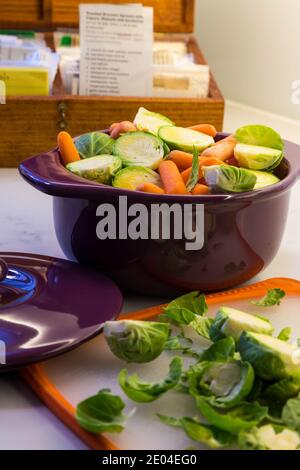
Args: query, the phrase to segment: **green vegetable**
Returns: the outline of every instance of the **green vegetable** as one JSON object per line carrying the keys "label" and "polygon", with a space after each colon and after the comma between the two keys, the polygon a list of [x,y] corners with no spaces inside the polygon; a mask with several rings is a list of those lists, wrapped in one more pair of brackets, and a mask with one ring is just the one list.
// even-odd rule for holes
{"label": "green vegetable", "polygon": [[256,178],[256,183],[253,189],[256,190],[262,189],[266,187],[277,183],[281,180],[276,176],[274,174],[262,171],[257,171],[251,170],[255,175],[257,179]]}
{"label": "green vegetable", "polygon": [[165,313],[170,313],[174,311],[176,313],[178,310],[183,309],[189,310],[194,313],[198,315],[202,315],[206,313],[208,309],[205,298],[205,294],[200,294],[199,291],[194,291],[187,294],[185,294],[177,298],[168,304],[164,309]]}
{"label": "green vegetable", "polygon": [[282,340],[283,341],[289,341],[289,340],[291,336],[291,329],[290,327],[286,327],[282,329],[278,335],[278,339]]}
{"label": "green vegetable", "polygon": [[101,183],[106,184],[110,184],[115,174],[122,168],[122,164],[121,160],[117,157],[110,155],[101,155],[97,156],[88,158],[67,164],[66,167],[67,169],[78,176]]}
{"label": "green vegetable", "polygon": [[160,355],[163,350],[169,335],[169,325],[165,323],[143,321],[127,320],[122,320],[118,321],[109,321],[104,324],[104,335],[109,347],[115,356],[128,362],[145,363],[153,360]]}
{"label": "green vegetable", "polygon": [[232,337],[228,337],[218,341],[214,343],[207,349],[202,353],[201,358],[202,361],[224,361],[234,356],[235,350],[235,342]]}
{"label": "green vegetable", "polygon": [[91,132],[82,135],[77,139],[75,141],[75,145],[79,153],[81,158],[88,158],[103,154],[105,155],[112,154],[113,149],[114,141],[110,136],[104,133],[98,132]]}
{"label": "green vegetable", "polygon": [[[286,426],[300,434],[300,396],[296,397],[298,398],[292,398],[288,400],[283,408],[282,413],[282,418]],[[300,446],[300,441],[298,445]]]}
{"label": "green vegetable", "polygon": [[275,131],[271,128],[266,126],[260,125],[248,125],[241,127],[235,132],[235,136],[236,140],[240,143],[251,145],[266,147],[283,151],[284,147],[284,143],[280,135]]}
{"label": "green vegetable", "polygon": [[170,335],[166,343],[164,350],[176,351],[180,351],[186,354],[187,354],[193,355],[197,353],[192,348],[193,341],[189,338],[187,338],[182,334],[184,333],[180,333],[177,335]]}
{"label": "green vegetable", "polygon": [[264,307],[268,307],[278,305],[280,305],[281,301],[281,299],[285,297],[285,291],[279,288],[275,288],[273,289],[268,289],[266,294],[263,298],[258,301],[252,301],[251,303],[257,306]]}
{"label": "green vegetable", "polygon": [[194,396],[206,396],[209,400],[210,404],[217,407],[232,407],[238,404],[247,397],[251,390],[254,382],[254,372],[250,364],[237,360],[231,359],[224,362],[213,362],[205,361],[192,366],[187,373],[190,393]]}
{"label": "green vegetable", "polygon": [[257,428],[255,428],[250,431],[241,431],[238,438],[240,448],[243,450],[297,450],[300,445],[300,439],[297,433],[286,428],[280,428],[277,430],[271,423]]}
{"label": "green vegetable", "polygon": [[208,423],[232,434],[238,434],[240,431],[250,429],[258,424],[267,416],[268,408],[255,403],[242,403],[231,410],[226,409],[225,412],[222,410],[217,410],[212,407],[205,398],[197,396],[196,399],[196,404],[198,409],[204,418],[206,419]]}
{"label": "green vegetable", "polygon": [[144,131],[149,132],[155,135],[157,135],[160,127],[167,125],[175,125],[170,119],[163,115],[158,113],[152,112],[142,107],[140,107],[134,119],[133,123],[139,131]]}
{"label": "green vegetable", "polygon": [[210,331],[213,321],[213,319],[207,317],[196,315],[193,321],[189,323],[188,328],[190,327],[199,335],[209,340],[210,338]]}
{"label": "green vegetable", "polygon": [[110,432],[115,433],[119,433],[124,429],[126,417],[123,412],[125,405],[120,397],[112,394],[110,390],[103,389],[98,392],[97,395],[90,397],[78,404],[76,410],[76,419],[80,425],[82,427],[88,431],[94,433]]}
{"label": "green vegetable", "polygon": [[232,192],[236,193],[250,191],[254,189],[257,179],[255,174],[249,170],[243,168],[239,168],[231,165],[211,165],[213,166],[203,167],[204,177],[207,185],[214,188],[227,192]]}
{"label": "green vegetable", "polygon": [[119,188],[127,189],[132,190],[137,190],[139,186],[146,182],[153,183],[160,186],[160,178],[158,174],[154,171],[148,168],[136,166],[137,167],[131,166],[133,167],[128,167],[121,170],[116,174],[113,180],[113,186]]}
{"label": "green vegetable", "polygon": [[238,350],[240,353],[243,360],[251,363],[257,375],[264,380],[279,380],[287,378],[291,376],[295,378],[300,377],[300,368],[296,357],[297,347],[286,342],[267,335],[248,332],[243,332],[238,343]]}
{"label": "green vegetable", "polygon": [[129,132],[119,137],[115,142],[113,150],[113,153],[121,159],[124,166],[140,166],[153,169],[154,170],[158,168],[164,156],[164,146],[162,140],[158,137],[146,132],[137,131],[135,132]]}
{"label": "green vegetable", "polygon": [[187,191],[192,191],[197,183],[198,183],[199,177],[199,153],[194,147],[193,155],[192,166],[192,170],[186,185]]}
{"label": "green vegetable", "polygon": [[197,419],[187,417],[179,418],[174,418],[165,416],[159,414],[158,416],[162,422],[170,426],[175,427],[182,428],[188,436],[193,440],[204,444],[211,448],[216,449],[230,446],[234,441],[234,437],[229,433],[225,431],[220,430],[218,427],[206,425],[202,423]]}
{"label": "green vegetable", "polygon": [[142,403],[146,403],[151,402],[159,398],[163,394],[176,386],[180,379],[182,372],[182,361],[179,357],[172,358],[169,368],[169,372],[166,378],[160,382],[156,383],[149,383],[142,381],[135,373],[129,377],[127,369],[122,370],[119,375],[119,383],[123,391],[131,400]]}
{"label": "green vegetable", "polygon": [[271,335],[273,333],[274,329],[270,322],[254,315],[251,315],[229,307],[220,307],[212,324],[210,332],[210,336],[213,341],[216,341],[225,337],[232,336],[237,341],[244,330],[245,331],[249,331],[258,332]]}
{"label": "green vegetable", "polygon": [[236,144],[234,151],[234,155],[237,160],[239,164],[242,168],[247,168],[253,170],[262,170],[273,169],[278,166],[282,159],[283,155],[282,151],[270,148],[251,145],[241,144]]}
{"label": "green vegetable", "polygon": [[197,151],[201,152],[208,147],[214,144],[214,139],[210,136],[194,130],[182,127],[170,126],[164,126],[159,128],[158,134],[161,139],[166,142],[171,149],[177,149],[182,150],[188,152],[193,152],[195,148]]}
{"label": "green vegetable", "polygon": [[283,403],[288,399],[296,396],[300,391],[300,378],[288,377],[272,384],[267,387],[264,391],[262,395],[264,399],[266,399]]}

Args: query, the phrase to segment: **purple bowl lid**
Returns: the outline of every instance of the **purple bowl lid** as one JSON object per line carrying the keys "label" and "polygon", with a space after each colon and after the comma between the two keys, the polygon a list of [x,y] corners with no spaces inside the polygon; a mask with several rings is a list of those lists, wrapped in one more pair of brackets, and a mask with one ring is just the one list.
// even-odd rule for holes
{"label": "purple bowl lid", "polygon": [[0,372],[21,367],[27,364],[47,359],[72,349],[96,335],[100,333],[104,322],[116,318],[121,310],[123,301],[121,292],[114,282],[98,272],[68,261],[39,255],[15,253],[0,253],[0,264],[1,272],[7,275],[0,282]]}

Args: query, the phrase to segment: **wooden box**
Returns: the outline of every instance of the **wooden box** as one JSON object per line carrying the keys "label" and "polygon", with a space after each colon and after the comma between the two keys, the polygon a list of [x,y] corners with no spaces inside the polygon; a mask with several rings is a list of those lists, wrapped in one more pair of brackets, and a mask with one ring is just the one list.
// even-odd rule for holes
{"label": "wooden box", "polygon": [[[210,79],[209,97],[204,99],[168,98],[102,97],[73,96],[66,94],[58,74],[54,87],[53,95],[48,97],[30,96],[8,97],[5,105],[0,105],[0,167],[15,167],[23,159],[51,148],[56,145],[56,135],[61,129],[65,129],[73,135],[78,135],[96,129],[105,129],[113,122],[124,120],[132,120],[139,106],[143,105],[151,110],[166,114],[179,125],[186,126],[201,122],[214,124],[218,130],[222,130],[224,107],[224,100],[212,74]],[[83,3],[126,3],[126,0],[23,0],[0,0],[0,29],[32,29],[44,31],[52,31],[59,27],[69,26],[78,27],[78,4]],[[174,38],[176,33],[192,33],[194,24],[194,0],[141,0],[144,5],[154,7],[154,23],[156,32],[172,34]],[[188,50],[194,53],[197,63],[206,64],[205,60],[193,36],[188,37]],[[51,44],[51,32],[47,36]]]}

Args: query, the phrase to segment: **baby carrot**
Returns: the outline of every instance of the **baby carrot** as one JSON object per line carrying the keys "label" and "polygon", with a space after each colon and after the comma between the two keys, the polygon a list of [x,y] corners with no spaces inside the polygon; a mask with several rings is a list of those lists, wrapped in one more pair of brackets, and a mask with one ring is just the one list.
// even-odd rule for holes
{"label": "baby carrot", "polygon": [[[181,172],[181,174],[182,178],[185,183],[186,184],[190,176],[192,171],[192,167],[190,167]],[[199,165],[199,179],[203,177],[201,167]]]}
{"label": "baby carrot", "polygon": [[169,160],[166,160],[161,163],[159,167],[159,171],[166,194],[186,194],[187,192],[186,187],[178,168],[174,162]]}
{"label": "baby carrot", "polygon": [[217,145],[221,144],[225,142],[231,142],[235,144],[237,143],[237,142],[233,134],[232,134],[228,136],[227,137],[216,142],[215,145]]}
{"label": "baby carrot", "polygon": [[193,155],[179,150],[174,150],[170,152],[168,156],[168,160],[170,160],[175,163],[177,167],[181,170],[184,170],[192,166]]}
{"label": "baby carrot", "polygon": [[234,151],[235,143],[226,141],[228,142],[221,143],[205,149],[201,155],[201,157],[212,157],[217,158],[223,161],[225,161],[233,157],[234,155]]}
{"label": "baby carrot", "polygon": [[145,182],[137,188],[140,191],[148,193],[163,194],[165,194],[165,191],[157,185],[150,182]]}
{"label": "baby carrot", "polygon": [[192,189],[192,194],[195,195],[201,195],[210,194],[210,188],[207,186],[203,184],[198,184],[200,183],[196,184],[193,190]]}
{"label": "baby carrot", "polygon": [[209,124],[200,124],[192,126],[191,126],[188,128],[196,131],[201,132],[214,138],[216,136],[217,132],[216,128],[213,125]]}
{"label": "baby carrot", "polygon": [[66,166],[69,162],[70,163],[81,160],[80,159],[80,157],[75,145],[71,136],[68,132],[64,131],[62,131],[58,134],[57,139],[58,145],[60,152],[63,164]]}
{"label": "baby carrot", "polygon": [[219,165],[223,164],[225,163],[221,160],[215,157],[201,157],[200,164],[201,168],[202,166],[206,166]]}

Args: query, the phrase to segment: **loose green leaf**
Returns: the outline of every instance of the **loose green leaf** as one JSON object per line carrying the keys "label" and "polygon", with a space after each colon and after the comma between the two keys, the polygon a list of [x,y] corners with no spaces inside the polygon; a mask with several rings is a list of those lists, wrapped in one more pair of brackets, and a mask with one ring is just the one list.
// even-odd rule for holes
{"label": "loose green leaf", "polygon": [[283,408],[282,413],[282,418],[287,427],[296,431],[300,434],[300,396],[296,397],[298,398],[292,398],[288,400]]}
{"label": "loose green leaf", "polygon": [[166,309],[165,312],[166,318],[170,321],[177,326],[188,325],[196,318],[196,314],[189,310],[185,308],[173,308],[169,310]]}
{"label": "loose green leaf", "polygon": [[196,397],[196,404],[198,409],[202,415],[208,422],[208,423],[232,434],[237,434],[243,430],[252,428],[262,421],[268,415],[268,408],[255,403],[242,403],[231,410],[226,410],[226,414],[212,407],[204,397]]}
{"label": "loose green leaf", "polygon": [[189,323],[189,327],[196,331],[197,334],[209,340],[210,338],[210,330],[213,320],[213,319],[207,317],[196,315],[192,322]]}
{"label": "loose green leaf", "polygon": [[178,309],[185,309],[190,311],[198,315],[202,315],[206,313],[208,309],[206,302],[205,295],[201,294],[197,291],[194,291],[187,294],[182,295],[168,304],[164,309],[166,313],[171,313],[174,309],[176,313]]}
{"label": "loose green leaf", "polygon": [[198,183],[199,177],[199,151],[194,147],[193,151],[192,170],[186,185],[187,191],[192,191],[197,183]]}
{"label": "loose green leaf", "polygon": [[234,356],[235,350],[235,342],[232,337],[228,337],[218,341],[214,343],[207,349],[202,353],[201,358],[202,361],[219,361],[226,360]]}
{"label": "loose green leaf", "polygon": [[112,394],[110,390],[104,389],[99,391],[97,395],[88,398],[78,404],[76,410],[76,419],[80,425],[82,427],[88,431],[94,433],[100,433],[104,432],[119,433],[124,429],[126,417],[123,412],[125,405],[120,397]]}
{"label": "loose green leaf", "polygon": [[290,327],[285,327],[287,328],[283,328],[278,335],[278,337],[277,338],[283,341],[289,341],[291,336],[291,331],[292,331]]}
{"label": "loose green leaf", "polygon": [[251,303],[257,306],[262,307],[269,307],[277,305],[280,305],[281,301],[281,299],[285,297],[286,293],[282,289],[278,288],[273,288],[275,289],[268,289],[266,294],[263,298],[258,301],[251,301]]}
{"label": "loose green leaf", "polygon": [[169,372],[166,378],[160,382],[156,383],[150,383],[143,381],[135,374],[128,376],[128,373],[127,369],[123,369],[119,374],[119,383],[123,391],[131,400],[142,403],[146,403],[151,402],[159,398],[163,394],[176,386],[180,379],[182,371],[182,360],[178,357],[172,358],[169,368]]}
{"label": "loose green leaf", "polygon": [[193,440],[204,444],[211,448],[216,449],[230,446],[234,442],[234,438],[231,434],[220,429],[216,427],[203,424],[199,422],[199,420],[188,417],[179,418],[179,419],[166,416],[158,414],[158,416],[162,422],[170,426],[182,428],[189,437]]}

